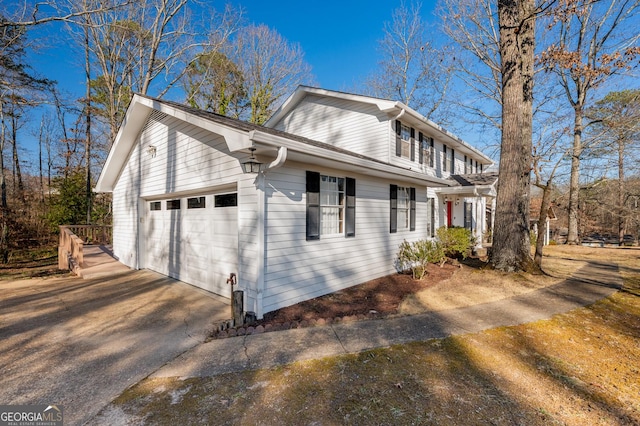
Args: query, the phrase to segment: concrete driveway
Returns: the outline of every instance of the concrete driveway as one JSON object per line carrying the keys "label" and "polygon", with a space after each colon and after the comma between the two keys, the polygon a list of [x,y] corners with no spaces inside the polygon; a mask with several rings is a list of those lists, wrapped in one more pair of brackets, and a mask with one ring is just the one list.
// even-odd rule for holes
{"label": "concrete driveway", "polygon": [[187,350],[202,342],[213,324],[229,317],[229,307],[217,297],[196,288],[149,271],[132,271],[107,278],[84,279],[71,277],[0,282],[0,369],[2,376],[0,391],[0,404],[58,404],[64,407],[65,424],[83,424],[123,391]]}

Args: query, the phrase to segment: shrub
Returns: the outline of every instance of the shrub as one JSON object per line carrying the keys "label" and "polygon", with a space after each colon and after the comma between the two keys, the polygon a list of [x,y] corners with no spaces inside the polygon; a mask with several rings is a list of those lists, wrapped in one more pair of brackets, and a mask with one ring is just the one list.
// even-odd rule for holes
{"label": "shrub", "polygon": [[450,258],[456,258],[460,257],[465,258],[470,254],[471,249],[475,244],[475,239],[469,229],[458,227],[442,227],[437,230],[437,239],[440,243],[446,256]]}
{"label": "shrub", "polygon": [[421,240],[410,243],[405,240],[400,246],[398,256],[397,254],[398,269],[402,271],[406,271],[410,270],[414,279],[422,279],[428,273],[427,268],[429,263],[437,263],[442,262],[445,258],[444,252],[440,243],[436,241],[425,240]]}

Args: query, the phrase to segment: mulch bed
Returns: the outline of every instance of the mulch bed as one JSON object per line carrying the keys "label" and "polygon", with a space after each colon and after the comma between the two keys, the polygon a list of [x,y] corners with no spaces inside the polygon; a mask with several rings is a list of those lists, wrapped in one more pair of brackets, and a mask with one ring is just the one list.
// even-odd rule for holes
{"label": "mulch bed", "polygon": [[383,316],[397,313],[400,303],[409,295],[431,286],[450,277],[458,267],[450,264],[446,264],[442,267],[435,265],[429,265],[428,274],[423,280],[414,280],[411,275],[403,274],[396,274],[383,277],[333,293],[303,302],[265,314],[263,319],[256,324],[265,326],[305,321],[312,323],[320,319],[329,320],[342,317],[365,316]]}

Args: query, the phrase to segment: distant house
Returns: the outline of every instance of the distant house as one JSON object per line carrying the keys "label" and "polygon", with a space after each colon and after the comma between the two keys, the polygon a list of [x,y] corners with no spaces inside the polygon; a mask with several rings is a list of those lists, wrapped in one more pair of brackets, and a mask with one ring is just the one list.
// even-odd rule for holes
{"label": "distant house", "polygon": [[463,226],[472,230],[481,246],[483,235],[490,233],[495,196],[496,173],[483,173],[493,163],[486,155],[399,102],[308,87],[299,87],[263,127],[166,101],[135,94],[95,189],[113,193],[113,251],[121,262],[132,268],[153,270],[226,297],[230,293],[227,280],[232,272],[237,278],[237,288],[244,291],[245,308],[261,318],[265,313],[395,272],[394,259],[401,241],[431,238],[439,226]]}
{"label": "distant house", "polygon": [[[534,234],[539,239],[539,234],[538,223],[540,215],[541,205],[542,200],[538,198],[533,198],[530,203],[530,214],[529,223],[530,229]],[[551,221],[557,221],[557,217],[553,206],[549,206],[545,219],[546,225],[546,231],[542,236],[544,240],[544,245],[549,245],[551,240],[551,236],[552,232],[551,227]]]}

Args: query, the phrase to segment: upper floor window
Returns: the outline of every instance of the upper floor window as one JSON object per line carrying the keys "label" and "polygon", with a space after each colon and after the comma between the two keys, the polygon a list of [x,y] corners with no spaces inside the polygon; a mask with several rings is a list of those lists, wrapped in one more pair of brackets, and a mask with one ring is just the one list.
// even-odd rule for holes
{"label": "upper floor window", "polygon": [[397,120],[396,123],[396,156],[409,159],[414,162],[415,158],[415,130]]}
{"label": "upper floor window", "polygon": [[464,159],[464,174],[466,174],[470,173],[470,169],[467,161],[467,157],[465,154]]}
{"label": "upper floor window", "polygon": [[419,160],[420,164],[427,164],[431,167],[434,168],[434,142],[433,138],[425,136],[421,133],[419,133],[419,143],[420,141],[419,150]]}

